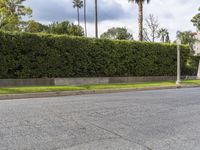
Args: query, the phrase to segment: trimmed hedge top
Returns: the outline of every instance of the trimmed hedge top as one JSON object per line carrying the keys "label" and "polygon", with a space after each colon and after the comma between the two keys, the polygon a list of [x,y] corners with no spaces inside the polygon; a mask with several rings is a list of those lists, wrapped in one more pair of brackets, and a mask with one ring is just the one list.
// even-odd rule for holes
{"label": "trimmed hedge top", "polygon": [[[56,77],[93,77],[116,76],[171,76],[176,75],[176,64],[177,56],[176,45],[170,44],[150,43],[130,41],[117,41],[102,39],[96,39],[80,37],[63,36],[43,34],[19,33],[10,33],[0,32],[0,78],[39,78],[47,77],[51,78]],[[187,71],[186,62],[189,57],[189,48],[186,46],[182,46],[181,49],[182,71]]]}

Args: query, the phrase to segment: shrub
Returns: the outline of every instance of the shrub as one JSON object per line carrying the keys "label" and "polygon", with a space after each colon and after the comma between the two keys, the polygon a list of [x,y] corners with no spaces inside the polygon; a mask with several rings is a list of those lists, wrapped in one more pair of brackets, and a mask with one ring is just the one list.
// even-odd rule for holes
{"label": "shrub", "polygon": [[[116,76],[171,76],[176,75],[176,64],[177,56],[176,45],[171,44],[150,43],[130,41],[117,41],[102,39],[96,39],[80,37],[74,37],[42,34],[20,33],[10,33],[0,32],[0,78],[42,78],[46,77],[50,78],[57,77],[93,77]],[[189,56],[189,48],[186,46],[182,46],[181,61],[182,59],[182,71],[186,73],[187,67],[186,63]]]}

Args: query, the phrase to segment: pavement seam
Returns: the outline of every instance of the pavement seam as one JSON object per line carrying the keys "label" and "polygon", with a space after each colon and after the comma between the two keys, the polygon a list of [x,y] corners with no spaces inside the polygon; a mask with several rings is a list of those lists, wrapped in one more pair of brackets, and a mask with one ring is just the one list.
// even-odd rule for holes
{"label": "pavement seam", "polygon": [[87,121],[88,123],[100,129],[108,132],[115,135],[116,136],[117,136],[122,139],[131,143],[134,143],[143,147],[149,150],[151,150],[153,149],[149,147],[138,142],[129,140],[130,139],[126,138],[119,134],[113,131],[111,131],[107,129],[97,125],[93,123]]}
{"label": "pavement seam", "polygon": [[[151,148],[147,146],[137,142],[129,140],[128,138],[125,138],[121,135],[115,132],[109,130],[105,128],[99,126],[91,122],[83,120],[85,121],[83,122],[85,122],[100,129],[110,133],[122,139],[131,143],[134,143],[143,147],[147,149],[148,150],[153,150]],[[68,121],[64,118],[59,116],[59,114],[58,114],[54,111],[50,109],[47,109],[50,111],[56,115],[54,116],[56,116],[61,119],[65,121]],[[78,121],[76,121],[72,116],[72,120],[77,124],[84,127],[82,124],[78,123]]]}
{"label": "pavement seam", "polygon": [[86,144],[87,144],[97,141],[95,142],[99,141],[112,140],[116,139],[120,139],[120,137],[108,137],[110,138],[105,138],[89,141],[91,142],[86,142],[75,145],[73,145],[69,147],[71,149],[72,148]]}

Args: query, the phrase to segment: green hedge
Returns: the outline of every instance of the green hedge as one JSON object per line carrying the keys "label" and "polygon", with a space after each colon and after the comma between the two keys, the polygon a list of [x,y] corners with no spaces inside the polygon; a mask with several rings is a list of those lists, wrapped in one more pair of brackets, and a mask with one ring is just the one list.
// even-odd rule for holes
{"label": "green hedge", "polygon": [[[176,75],[176,46],[168,44],[150,43],[127,41],[116,41],[101,39],[95,39],[80,37],[73,37],[41,34],[19,33],[10,33],[0,32],[0,78],[26,78],[57,77],[83,77],[116,76],[165,76]],[[189,57],[189,48],[185,46],[182,46],[182,51],[181,55],[182,59],[182,68],[183,74],[187,72],[186,62]]]}

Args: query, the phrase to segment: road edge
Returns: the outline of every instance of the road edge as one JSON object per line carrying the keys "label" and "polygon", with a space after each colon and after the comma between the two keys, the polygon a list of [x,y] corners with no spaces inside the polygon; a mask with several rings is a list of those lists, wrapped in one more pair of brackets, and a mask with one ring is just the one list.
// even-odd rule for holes
{"label": "road edge", "polygon": [[113,93],[128,92],[141,91],[158,90],[170,89],[187,88],[193,88],[200,87],[200,85],[183,85],[179,86],[173,86],[155,87],[137,88],[119,89],[104,89],[92,90],[88,90],[70,91],[65,91],[51,92],[33,93],[15,94],[0,95],[0,100],[8,100],[19,99],[32,98],[36,98],[53,97],[70,96],[82,95],[99,94]]}

